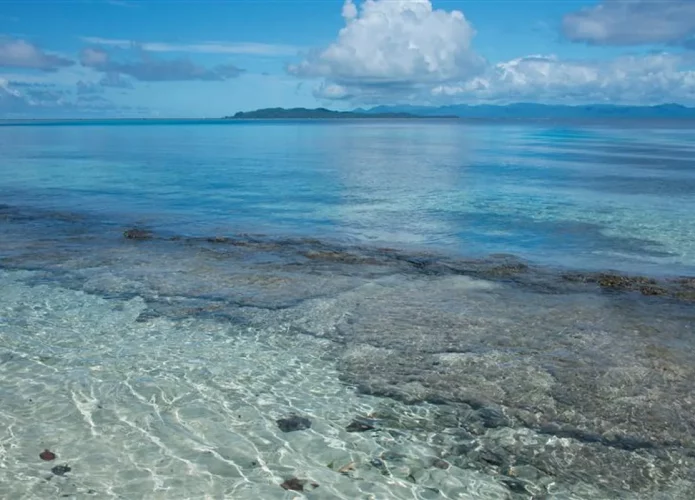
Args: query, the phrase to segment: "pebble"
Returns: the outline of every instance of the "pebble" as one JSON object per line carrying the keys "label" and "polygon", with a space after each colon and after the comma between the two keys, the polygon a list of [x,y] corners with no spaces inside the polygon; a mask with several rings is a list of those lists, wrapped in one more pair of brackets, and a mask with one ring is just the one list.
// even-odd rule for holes
{"label": "pebble", "polygon": [[293,415],[289,417],[276,420],[278,427],[284,432],[290,432],[304,430],[311,428],[311,421],[307,418]]}

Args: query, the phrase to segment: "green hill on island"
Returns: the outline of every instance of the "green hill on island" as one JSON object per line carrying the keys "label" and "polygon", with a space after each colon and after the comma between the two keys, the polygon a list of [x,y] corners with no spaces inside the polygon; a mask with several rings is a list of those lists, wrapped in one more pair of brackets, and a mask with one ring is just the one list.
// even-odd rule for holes
{"label": "green hill on island", "polygon": [[426,118],[458,118],[455,116],[445,116],[431,115],[427,116],[404,112],[395,112],[369,113],[349,111],[336,111],[323,108],[310,109],[304,108],[267,108],[253,111],[243,112],[238,112],[232,116],[226,116],[225,119],[381,119],[392,119],[396,118],[401,119]]}

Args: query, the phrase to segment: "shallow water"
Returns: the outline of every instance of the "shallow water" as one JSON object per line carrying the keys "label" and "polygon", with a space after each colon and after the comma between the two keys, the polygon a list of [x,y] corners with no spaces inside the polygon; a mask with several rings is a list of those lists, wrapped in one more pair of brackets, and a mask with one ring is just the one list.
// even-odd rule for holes
{"label": "shallow water", "polygon": [[[0,194],[0,349],[0,498],[149,498],[457,498],[688,498],[695,487],[695,400],[690,384],[695,374],[695,280],[674,277],[693,271],[693,171],[689,153],[691,129],[630,129],[451,124],[287,124],[1,127]],[[283,433],[276,421],[294,414],[311,420],[311,428]],[[122,232],[135,224],[152,229],[152,238],[126,239]],[[305,480],[305,492],[286,491],[279,485],[293,477]],[[657,279],[595,273],[607,269],[626,270]],[[38,459],[44,447],[59,455],[53,463]],[[374,427],[362,432],[349,432],[354,419]],[[68,464],[70,472],[54,475],[51,467]]]}

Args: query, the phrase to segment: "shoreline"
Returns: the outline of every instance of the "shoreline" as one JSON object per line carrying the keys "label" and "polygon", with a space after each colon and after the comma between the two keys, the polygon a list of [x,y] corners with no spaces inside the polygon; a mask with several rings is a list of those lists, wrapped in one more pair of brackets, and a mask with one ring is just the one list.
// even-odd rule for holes
{"label": "shoreline", "polygon": [[233,248],[286,255],[290,258],[300,257],[309,262],[343,265],[372,265],[390,267],[400,267],[402,271],[430,275],[461,275],[514,283],[538,288],[547,287],[547,291],[577,288],[584,285],[586,291],[633,292],[638,292],[645,296],[658,296],[695,301],[695,292],[691,295],[691,288],[695,291],[695,274],[667,272],[649,273],[628,272],[609,267],[591,268],[544,263],[509,253],[492,253],[480,255],[468,255],[423,244],[409,246],[366,242],[352,243],[328,237],[318,238],[314,235],[247,233],[232,232],[228,234],[190,235],[152,229],[148,226],[128,225],[125,221],[103,220],[95,213],[79,213],[20,207],[0,204],[0,222],[44,221],[48,223],[75,224],[85,231],[85,244],[102,242],[107,245],[117,245],[123,242],[137,243],[142,242],[180,244],[187,246]]}

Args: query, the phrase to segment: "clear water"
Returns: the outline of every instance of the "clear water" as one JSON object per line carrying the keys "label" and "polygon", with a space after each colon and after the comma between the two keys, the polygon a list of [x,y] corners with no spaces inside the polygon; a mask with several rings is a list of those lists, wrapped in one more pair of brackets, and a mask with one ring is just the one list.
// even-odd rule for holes
{"label": "clear water", "polygon": [[642,127],[546,125],[475,125],[444,122],[341,123],[195,123],[96,125],[1,127],[0,195],[10,204],[83,211],[121,222],[124,218],[191,235],[238,232],[315,235],[346,241],[413,247],[438,248],[465,255],[514,254],[539,262],[572,266],[691,274],[695,268],[695,173],[691,159],[695,153],[695,123],[675,129]]}
{"label": "clear water", "polygon": [[[500,123],[379,121],[375,122],[68,122],[0,127],[0,498],[371,498],[689,498],[695,484],[694,308],[695,282],[672,280],[695,272],[695,123]],[[665,294],[610,290],[566,276],[608,270],[664,278]],[[275,420],[295,414],[311,419],[312,428],[283,433]],[[157,237],[144,242],[123,239],[123,230],[136,226],[152,230]],[[377,420],[367,432],[347,431],[356,417]],[[279,485],[293,477],[305,480],[305,492],[287,491]],[[59,455],[52,463],[38,459],[44,447]],[[52,474],[51,467],[68,464],[66,475]]]}

